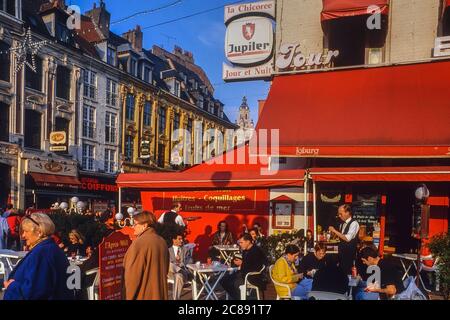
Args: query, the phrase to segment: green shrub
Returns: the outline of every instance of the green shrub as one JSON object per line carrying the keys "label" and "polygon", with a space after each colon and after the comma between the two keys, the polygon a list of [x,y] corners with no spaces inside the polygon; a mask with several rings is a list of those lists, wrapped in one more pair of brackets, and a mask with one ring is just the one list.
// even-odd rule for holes
{"label": "green shrub", "polygon": [[270,264],[274,264],[276,261],[278,259],[284,254],[286,246],[289,244],[295,244],[301,246],[301,242],[302,234],[298,231],[294,230],[292,231],[275,235],[271,235],[265,238],[261,239],[261,246],[262,250],[266,253]]}
{"label": "green shrub", "polygon": [[86,240],[86,244],[96,247],[100,244],[104,237],[110,233],[106,225],[95,220],[95,217],[91,216],[87,216],[76,214],[67,214],[61,211],[55,211],[53,214],[49,215],[54,223],[56,228],[56,232],[60,235],[62,240],[65,244],[69,243],[68,235],[71,230],[76,229],[84,236]]}
{"label": "green shrub", "polygon": [[437,267],[438,267],[438,274],[440,285],[440,289],[444,296],[447,301],[449,299],[450,291],[450,234],[441,234],[432,238],[428,246],[430,249],[435,260],[437,258],[439,259]]}

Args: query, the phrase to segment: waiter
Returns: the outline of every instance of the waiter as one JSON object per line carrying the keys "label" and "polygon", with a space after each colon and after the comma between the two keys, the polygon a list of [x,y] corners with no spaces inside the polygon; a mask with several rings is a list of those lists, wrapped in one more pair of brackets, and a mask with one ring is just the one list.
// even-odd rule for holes
{"label": "waiter", "polygon": [[339,231],[334,228],[335,227],[329,226],[329,231],[335,234],[340,240],[338,248],[338,256],[340,268],[347,274],[351,274],[351,269],[356,258],[358,240],[359,226],[358,222],[352,218],[352,214],[351,207],[346,204],[338,207],[338,216],[342,222],[340,225]]}

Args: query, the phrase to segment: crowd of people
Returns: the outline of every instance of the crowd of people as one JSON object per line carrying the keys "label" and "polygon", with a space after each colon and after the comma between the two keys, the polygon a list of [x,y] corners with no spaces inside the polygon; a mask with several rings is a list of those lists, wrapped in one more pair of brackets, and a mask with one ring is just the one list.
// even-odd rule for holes
{"label": "crowd of people", "polygon": [[[263,292],[271,277],[274,281],[276,291],[279,297],[291,296],[306,300],[310,291],[321,291],[344,294],[349,292],[349,276],[359,277],[359,283],[353,292],[353,297],[358,300],[390,299],[405,290],[402,279],[402,274],[390,261],[379,256],[378,249],[371,244],[358,242],[359,223],[352,217],[351,206],[344,205],[338,208],[338,215],[342,222],[337,230],[331,226],[328,230],[340,239],[337,256],[328,254],[326,246],[314,242],[311,230],[307,230],[306,235],[286,246],[284,253],[270,269],[267,254],[262,247],[265,238],[260,224],[256,223],[250,229],[244,225],[242,233],[235,239],[226,221],[220,221],[212,238],[207,261],[225,262],[215,246],[238,245],[240,250],[232,258],[231,265],[236,271],[225,275],[219,283],[230,299],[240,300],[240,289],[249,273],[258,273],[247,277],[247,281],[256,286]],[[0,217],[0,227],[4,230],[2,236],[8,249],[29,251],[4,282],[4,300],[65,299],[86,298],[83,290],[74,293],[67,288],[67,269],[70,257],[84,256],[88,258],[81,266],[84,287],[93,280],[84,275],[86,271],[98,267],[98,249],[90,244],[78,230],[71,230],[67,236],[68,242],[64,244],[50,217],[42,213],[22,214],[9,205]],[[165,300],[169,298],[168,279],[172,284],[172,299],[177,300],[181,298],[183,287],[194,276],[186,265],[194,263],[192,250],[186,248],[185,225],[180,213],[181,205],[177,203],[157,220],[153,213],[146,211],[136,213],[133,217],[134,239],[124,258],[123,265],[123,300]],[[366,268],[376,265],[381,270],[381,284],[368,283]],[[169,242],[159,232],[161,225],[172,226]]]}

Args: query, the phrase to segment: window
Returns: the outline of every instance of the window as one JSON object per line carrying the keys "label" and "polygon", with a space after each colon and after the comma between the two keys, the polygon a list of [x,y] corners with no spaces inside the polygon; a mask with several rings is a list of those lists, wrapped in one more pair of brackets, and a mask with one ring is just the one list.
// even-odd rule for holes
{"label": "window", "polygon": [[[179,113],[175,113],[174,115],[173,130],[174,132],[179,129],[180,129],[180,115]],[[178,138],[180,134],[178,134],[177,136]]]}
{"label": "window", "polygon": [[219,117],[222,118],[224,117],[223,107],[220,107],[219,110]]}
{"label": "window", "polygon": [[166,109],[164,108],[160,108],[158,112],[158,128],[159,134],[163,134],[165,133],[166,125]]}
{"label": "window", "polygon": [[16,0],[0,0],[0,11],[3,11],[13,16],[16,16]]}
{"label": "window", "polygon": [[[339,67],[361,65],[368,63],[382,63],[382,51],[374,51],[366,50],[366,48],[384,48],[387,30],[388,17],[382,14],[382,29],[367,30],[367,15],[361,15],[359,16],[347,17],[338,19],[334,19],[327,21],[328,39],[328,48],[331,50],[339,50],[339,55],[334,60],[334,66]],[[366,57],[366,51],[368,56]]]}
{"label": "window", "polygon": [[95,110],[93,107],[85,105],[83,109],[83,137],[93,139],[95,138],[94,134],[95,130]]}
{"label": "window", "polygon": [[105,117],[105,142],[108,143],[115,144],[116,142],[116,133],[117,129],[116,128],[116,115],[112,113],[108,112],[106,112]]}
{"label": "window", "polygon": [[135,76],[136,76],[137,63],[135,59],[131,59],[130,64],[130,71],[129,73]]}
{"label": "window", "polygon": [[[23,66],[25,67],[25,84],[27,88],[30,88],[38,91],[42,91],[42,77],[43,73],[42,60],[40,57],[36,56],[35,55],[35,59],[36,73],[27,66]],[[31,66],[32,64],[32,59],[30,54],[28,54],[27,59]]]}
{"label": "window", "polygon": [[108,47],[107,50],[107,63],[110,65],[115,66],[116,64],[116,50],[110,47]]}
{"label": "window", "polygon": [[37,149],[41,149],[41,117],[42,117],[40,113],[36,111],[27,109],[25,112],[25,147],[30,148]]}
{"label": "window", "polygon": [[97,95],[97,78],[96,73],[85,69],[84,74],[84,88],[83,93],[84,97],[88,98],[93,99],[95,100]]}
{"label": "window", "polygon": [[163,168],[165,167],[165,145],[163,144],[158,144],[158,159],[157,161],[158,167]]}
{"label": "window", "polygon": [[176,80],[175,79],[174,92],[172,93],[178,97],[180,97],[181,93],[181,89],[180,82]]}
{"label": "window", "polygon": [[70,33],[66,25],[60,22],[57,22],[56,25],[56,38],[60,41],[64,43],[68,44],[71,42],[71,38]]}
{"label": "window", "polygon": [[116,106],[117,102],[117,83],[112,80],[108,79],[107,80],[107,85],[106,100],[106,104],[112,106]]}
{"label": "window", "polygon": [[0,141],[9,142],[9,112],[10,106],[2,102],[0,102]]}
{"label": "window", "polygon": [[0,41],[0,51],[4,52],[0,55],[0,80],[2,80],[8,82],[10,81],[10,56],[9,51],[10,47],[6,42]]}
{"label": "window", "polygon": [[152,105],[152,102],[150,101],[146,101],[144,105],[143,120],[144,127],[145,126],[151,126]]}
{"label": "window", "polygon": [[135,98],[133,95],[129,94],[127,95],[126,104],[126,119],[132,121],[134,121],[135,115],[134,117],[135,111]]}
{"label": "window", "polygon": [[187,130],[192,137],[193,120],[189,118],[187,124]]}
{"label": "window", "polygon": [[148,83],[152,83],[152,69],[148,67],[144,67],[144,78],[143,80]]}
{"label": "window", "polygon": [[67,100],[71,99],[70,98],[71,73],[71,70],[63,66],[58,66],[57,68],[56,89],[56,93],[57,97]]}
{"label": "window", "polygon": [[94,146],[87,144],[83,144],[82,149],[82,166],[83,170],[92,171],[94,171]]}
{"label": "window", "polygon": [[116,164],[115,166],[115,150],[105,149],[105,156],[104,171],[107,173],[115,173],[116,169],[115,171]]}
{"label": "window", "polygon": [[133,161],[134,149],[134,140],[132,136],[127,135],[125,138],[125,161],[131,162]]}
{"label": "window", "polygon": [[199,96],[197,100],[197,107],[199,108],[203,108],[204,104],[204,101],[203,96]]}

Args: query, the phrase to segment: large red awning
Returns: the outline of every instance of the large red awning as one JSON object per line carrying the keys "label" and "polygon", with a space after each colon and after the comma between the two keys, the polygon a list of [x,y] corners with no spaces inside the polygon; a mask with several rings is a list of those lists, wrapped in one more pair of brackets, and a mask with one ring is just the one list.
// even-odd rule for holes
{"label": "large red awning", "polygon": [[139,174],[120,174],[117,180],[117,185],[122,188],[168,189],[204,189],[263,188],[276,187],[303,186],[305,170],[293,170],[279,171],[273,175],[263,175],[259,172],[246,171],[218,171],[212,167],[210,173],[185,171],[176,173],[161,173]]}
{"label": "large red awning", "polygon": [[82,184],[81,183],[76,177],[57,175],[52,175],[37,173],[30,173],[31,176],[36,184],[36,185],[40,186],[49,187],[71,187],[75,188]]}
{"label": "large red awning", "polygon": [[388,14],[389,8],[389,0],[323,0],[323,10],[321,16],[322,21],[350,16],[365,15],[369,14],[368,9],[371,6],[379,6],[381,14]]}
{"label": "large red awning", "polygon": [[322,182],[347,182],[351,181],[356,182],[450,182],[450,167],[371,167],[365,168],[316,168],[310,169],[309,175],[313,181]]}
{"label": "large red awning", "polygon": [[317,72],[294,75],[276,76],[273,81],[269,95],[256,129],[279,129],[280,154],[306,157],[450,157],[450,92],[447,87],[450,82],[450,61],[440,61],[431,63],[335,71],[331,72]]}

